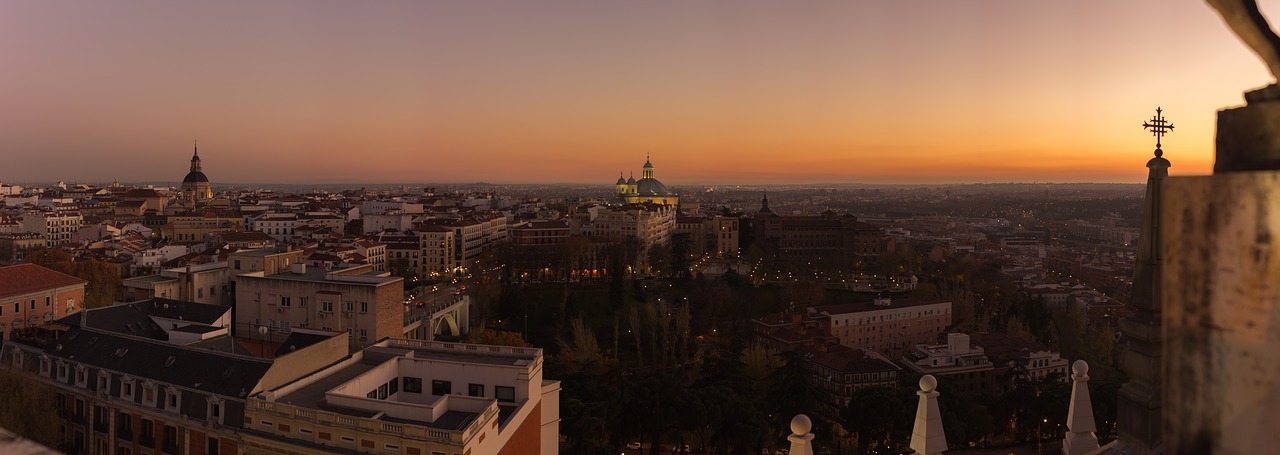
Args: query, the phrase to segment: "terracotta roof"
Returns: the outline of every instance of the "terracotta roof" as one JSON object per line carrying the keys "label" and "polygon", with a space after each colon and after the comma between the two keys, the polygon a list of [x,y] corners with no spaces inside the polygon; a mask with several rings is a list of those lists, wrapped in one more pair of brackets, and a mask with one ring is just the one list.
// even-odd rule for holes
{"label": "terracotta roof", "polygon": [[87,281],[70,275],[65,274],[34,264],[20,264],[6,267],[0,267],[0,298],[21,295],[48,289],[87,283]]}

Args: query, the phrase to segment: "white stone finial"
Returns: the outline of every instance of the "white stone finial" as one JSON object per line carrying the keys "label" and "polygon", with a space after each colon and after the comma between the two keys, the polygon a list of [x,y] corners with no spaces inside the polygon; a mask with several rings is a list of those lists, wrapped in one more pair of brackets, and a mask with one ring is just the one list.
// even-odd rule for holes
{"label": "white stone finial", "polygon": [[937,385],[937,381],[935,377],[930,374],[925,374],[919,381],[919,386],[922,391],[927,392],[932,392],[936,390]]}
{"label": "white stone finial", "polygon": [[916,393],[920,397],[918,405],[910,444],[910,448],[922,455],[936,455],[945,452],[947,448],[946,440],[937,399],[940,393],[936,391],[937,381],[932,375],[923,375],[919,382],[921,390]]}
{"label": "white stone finial", "polygon": [[791,444],[789,451],[789,455],[813,455],[812,442],[814,435],[809,433],[812,428],[812,423],[809,417],[803,414],[798,414],[790,421],[790,426],[793,434],[787,437]]}
{"label": "white stone finial", "polygon": [[1100,448],[1095,434],[1096,428],[1087,383],[1089,379],[1088,374],[1088,364],[1083,360],[1077,360],[1073,365],[1072,392],[1067,422],[1068,432],[1064,438],[1063,445],[1063,455],[1081,455]]}
{"label": "white stone finial", "polygon": [[798,414],[790,421],[790,427],[794,435],[802,436],[806,435],[812,430],[812,421],[804,414]]}
{"label": "white stone finial", "polygon": [[1081,359],[1074,362],[1072,368],[1073,374],[1081,376],[1087,376],[1089,368],[1087,362]]}

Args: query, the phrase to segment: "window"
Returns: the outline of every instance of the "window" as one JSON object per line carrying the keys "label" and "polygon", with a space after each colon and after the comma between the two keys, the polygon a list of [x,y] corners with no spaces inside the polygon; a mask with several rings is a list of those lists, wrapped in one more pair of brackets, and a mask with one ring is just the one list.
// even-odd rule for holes
{"label": "window", "polygon": [[47,296],[46,295],[45,301],[45,305],[46,307],[50,307],[51,305],[51,297]]}
{"label": "window", "polygon": [[281,296],[280,299],[280,306],[286,308],[292,307],[291,306],[291,298],[286,296]]}
{"label": "window", "polygon": [[388,394],[393,395],[397,393],[399,388],[399,382],[395,379],[393,379],[387,383],[388,389]]}
{"label": "window", "polygon": [[148,405],[154,406],[156,399],[156,392],[154,384],[144,384],[143,387],[144,391],[143,396],[143,404]]}
{"label": "window", "polygon": [[495,386],[495,396],[498,401],[503,402],[515,402],[515,391],[514,387]]}
{"label": "window", "polygon": [[50,364],[50,359],[46,357],[42,356],[40,359],[40,373],[44,376],[48,377],[51,371]]}
{"label": "window", "polygon": [[75,366],[75,386],[85,387],[87,383],[87,373],[84,367],[80,365]]}
{"label": "window", "polygon": [[164,451],[168,453],[176,453],[178,445],[178,430],[175,426],[165,425],[162,446],[165,450]]}
{"label": "window", "polygon": [[432,395],[441,396],[451,394],[452,392],[451,381],[433,380],[432,383]]}
{"label": "window", "polygon": [[403,377],[403,388],[405,392],[414,393],[422,393],[422,382],[421,378],[411,377]]}
{"label": "window", "polygon": [[388,396],[388,389],[389,389],[387,384],[381,384],[377,390],[377,399],[386,399]]}
{"label": "window", "polygon": [[204,294],[203,292],[203,288],[198,288],[197,291],[197,297],[199,298],[203,298]]}
{"label": "window", "polygon": [[349,312],[353,311],[354,303],[353,301],[346,301],[346,304],[345,311]]}
{"label": "window", "polygon": [[133,440],[133,415],[129,415],[128,413],[115,413],[115,434],[123,440]]}
{"label": "window", "polygon": [[241,261],[239,260],[235,260],[234,263],[234,268],[237,270],[241,269]]}
{"label": "window", "polygon": [[121,378],[120,397],[126,400],[132,401],[134,396],[134,380],[130,378]]}
{"label": "window", "polygon": [[308,298],[306,297],[300,297],[299,300],[299,307],[302,308],[307,308]]}
{"label": "window", "polygon": [[321,311],[326,312],[332,312],[333,310],[333,302],[331,301],[322,301],[322,306]]}
{"label": "window", "polygon": [[222,400],[210,397],[208,400],[208,406],[207,413],[209,422],[221,424],[223,422],[222,417]]}
{"label": "window", "polygon": [[152,420],[146,419],[141,419],[141,438],[146,446],[149,441],[153,441],[155,437],[154,432],[154,424]]}
{"label": "window", "polygon": [[177,412],[179,403],[179,394],[175,388],[169,387],[166,391],[165,405],[165,409],[170,411]]}
{"label": "window", "polygon": [[474,397],[484,397],[484,384],[468,384],[468,395]]}
{"label": "window", "polygon": [[368,312],[368,302],[360,302],[360,313],[364,314]]}
{"label": "window", "polygon": [[367,341],[368,338],[367,329],[359,329],[359,340],[362,341]]}
{"label": "window", "polygon": [[108,389],[108,385],[109,377],[108,373],[104,372],[100,372],[98,376],[97,389],[100,390],[104,390]]}
{"label": "window", "polygon": [[209,436],[206,440],[207,442],[207,446],[206,455],[220,455],[220,440]]}

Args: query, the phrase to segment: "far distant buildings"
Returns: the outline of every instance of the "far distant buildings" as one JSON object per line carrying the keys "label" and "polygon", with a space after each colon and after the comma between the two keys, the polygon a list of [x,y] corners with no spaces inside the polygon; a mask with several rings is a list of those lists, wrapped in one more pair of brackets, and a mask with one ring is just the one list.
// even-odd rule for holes
{"label": "far distant buildings", "polygon": [[859,220],[851,214],[838,215],[830,209],[818,216],[779,215],[770,210],[768,197],[764,196],[761,201],[761,207],[754,217],[755,241],[763,244],[766,251],[785,261],[821,261],[847,267],[861,260],[872,260],[888,250],[889,238],[885,236],[882,228]]}
{"label": "far distant buildings", "polygon": [[938,336],[952,323],[952,302],[935,299],[899,299],[879,298],[872,302],[830,305],[810,307],[803,311],[784,312],[753,320],[756,332],[768,344],[781,348],[794,341],[797,334],[803,334],[804,340],[812,339],[818,334],[831,337],[840,344],[848,347],[876,352],[888,358],[896,359],[913,350],[917,345],[934,343]]}

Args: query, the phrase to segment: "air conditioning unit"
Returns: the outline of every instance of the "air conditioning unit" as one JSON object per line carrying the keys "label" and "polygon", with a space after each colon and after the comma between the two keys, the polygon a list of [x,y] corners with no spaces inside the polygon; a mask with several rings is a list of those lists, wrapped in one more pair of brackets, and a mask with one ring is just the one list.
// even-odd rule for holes
{"label": "air conditioning unit", "polygon": [[321,319],[327,318],[328,314],[329,313],[321,312],[319,315]]}
{"label": "air conditioning unit", "polygon": [[348,317],[352,317],[352,312],[350,311],[344,311],[344,316],[350,318]]}

